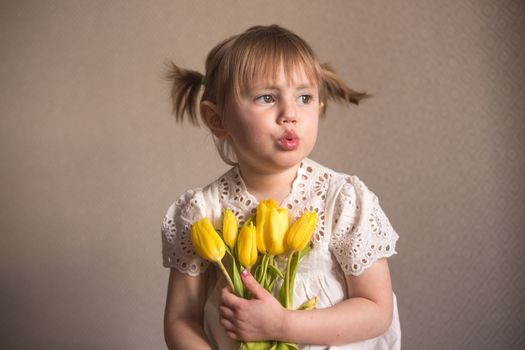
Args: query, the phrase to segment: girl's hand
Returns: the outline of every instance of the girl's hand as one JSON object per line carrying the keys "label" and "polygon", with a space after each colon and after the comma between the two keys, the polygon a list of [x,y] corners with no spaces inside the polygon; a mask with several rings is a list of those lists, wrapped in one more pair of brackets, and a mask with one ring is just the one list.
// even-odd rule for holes
{"label": "girl's hand", "polygon": [[243,270],[242,275],[243,283],[252,295],[252,299],[249,300],[238,297],[231,292],[229,288],[223,288],[221,295],[221,303],[219,307],[220,321],[226,332],[229,337],[235,340],[245,341],[268,340],[279,340],[282,333],[286,311],[274,297],[258,284],[248,270]]}

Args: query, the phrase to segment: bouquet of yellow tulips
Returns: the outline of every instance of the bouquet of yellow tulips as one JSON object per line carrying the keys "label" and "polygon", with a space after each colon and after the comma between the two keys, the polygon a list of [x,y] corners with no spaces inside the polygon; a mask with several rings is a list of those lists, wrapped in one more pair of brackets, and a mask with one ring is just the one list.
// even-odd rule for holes
{"label": "bouquet of yellow tulips", "polygon": [[[291,309],[293,305],[293,291],[294,281],[298,265],[302,257],[311,249],[310,238],[315,228],[317,217],[315,212],[306,212],[296,221],[290,225],[288,212],[287,208],[280,208],[273,199],[261,201],[257,208],[256,216],[247,220],[239,230],[237,220],[232,211],[227,209],[223,210],[222,230],[216,230],[208,218],[204,218],[194,223],[192,227],[192,242],[197,252],[202,258],[215,263],[219,266],[233,292],[240,297],[249,298],[249,294],[245,289],[241,279],[240,274],[243,268],[251,270],[255,267],[254,276],[260,285],[271,293],[277,280],[281,279],[282,283],[278,293],[280,303],[287,309]],[[258,342],[243,342],[239,344],[239,350],[284,350],[297,349],[297,344],[285,343],[273,341],[260,341]],[[275,261],[275,256],[283,256],[287,258],[286,269],[281,272]],[[316,297],[304,302],[298,309],[309,310],[316,306]],[[226,267],[221,260],[228,254],[230,264]]]}

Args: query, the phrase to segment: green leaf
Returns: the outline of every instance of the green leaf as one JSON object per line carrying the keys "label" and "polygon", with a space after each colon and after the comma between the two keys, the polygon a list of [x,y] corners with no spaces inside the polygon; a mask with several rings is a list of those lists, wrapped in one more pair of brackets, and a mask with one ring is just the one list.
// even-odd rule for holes
{"label": "green leaf", "polygon": [[298,346],[296,344],[288,343],[284,343],[278,342],[277,345],[276,350],[298,350]]}
{"label": "green leaf", "polygon": [[277,276],[281,278],[281,279],[284,278],[284,275],[281,270],[279,270],[276,266],[272,265],[268,265],[268,268],[270,272],[271,272],[273,276],[277,277]]}
{"label": "green leaf", "polygon": [[309,252],[313,249],[313,244],[311,241],[303,250],[299,252],[299,261]]}
{"label": "green leaf", "polygon": [[240,266],[236,260],[237,259],[232,259],[232,266],[231,270],[232,274],[232,280],[235,288],[234,293],[238,296],[244,297],[245,291],[244,285],[240,276],[238,266]]}
{"label": "green leaf", "polygon": [[225,244],[225,249],[227,254],[233,259],[234,259],[234,256],[230,248],[230,247]]}
{"label": "green leaf", "polygon": [[278,292],[279,301],[283,307],[284,306],[286,305],[286,296],[285,283],[283,283],[280,288]]}
{"label": "green leaf", "polygon": [[282,272],[274,265],[273,261],[268,262],[267,271],[267,278],[265,284],[265,289],[271,293],[273,292],[273,288],[275,283],[278,278],[284,278],[284,276]]}
{"label": "green leaf", "polygon": [[270,350],[275,349],[275,345],[277,345],[273,342],[267,341],[253,341],[251,342],[245,342],[241,343],[238,349],[239,350]]}
{"label": "green leaf", "polygon": [[[289,275],[289,276],[284,275],[284,282],[281,286],[278,295],[281,305],[291,308],[293,305],[293,295],[294,283],[299,263],[306,254],[312,250],[313,246],[311,242],[302,251],[295,253],[292,252],[288,259],[290,259],[286,264],[290,264]],[[289,295],[287,297],[287,287]],[[290,305],[286,305],[289,301]]]}
{"label": "green leaf", "polygon": [[261,276],[262,269],[261,264],[258,264],[255,269],[254,276],[254,277],[259,284],[260,284],[261,278],[260,274]]}
{"label": "green leaf", "polygon": [[276,343],[272,344],[272,346],[267,350],[276,350],[277,348],[278,343]]}
{"label": "green leaf", "polygon": [[260,283],[262,287],[266,289],[267,291],[272,292],[269,288],[270,282],[270,277],[268,274],[268,266],[270,265],[270,261],[271,257],[264,253],[261,264],[262,265],[261,269],[262,269],[259,283]]}

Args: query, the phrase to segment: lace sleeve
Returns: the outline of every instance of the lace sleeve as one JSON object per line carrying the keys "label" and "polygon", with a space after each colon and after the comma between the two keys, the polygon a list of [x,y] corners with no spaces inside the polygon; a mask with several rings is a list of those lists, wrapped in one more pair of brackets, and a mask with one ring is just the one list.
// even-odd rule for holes
{"label": "lace sleeve", "polygon": [[191,242],[191,227],[194,222],[205,216],[204,206],[204,199],[201,190],[190,190],[185,193],[174,203],[169,208],[164,219],[161,230],[162,234],[162,243],[163,265],[167,267],[175,268],[181,272],[192,276],[196,276],[207,269],[209,263],[198,256]]}
{"label": "lace sleeve", "polygon": [[333,219],[333,230],[330,245],[332,253],[336,258],[345,274],[360,275],[364,270],[372,265],[377,259],[391,256],[396,253],[395,246],[398,236],[392,227],[387,217],[380,206],[377,196],[366,187],[364,183],[356,177],[349,177],[343,186],[336,200]]}

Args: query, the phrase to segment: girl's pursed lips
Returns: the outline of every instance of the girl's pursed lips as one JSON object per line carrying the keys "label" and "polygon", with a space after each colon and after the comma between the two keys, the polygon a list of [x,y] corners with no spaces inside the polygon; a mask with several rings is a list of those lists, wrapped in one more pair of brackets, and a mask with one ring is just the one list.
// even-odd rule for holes
{"label": "girl's pursed lips", "polygon": [[299,145],[299,139],[296,133],[292,130],[288,130],[279,138],[278,143],[283,150],[292,151],[290,150],[295,150]]}
{"label": "girl's pursed lips", "polygon": [[280,138],[281,139],[287,139],[291,140],[294,139],[298,139],[298,136],[295,131],[290,129],[285,131],[284,132]]}

